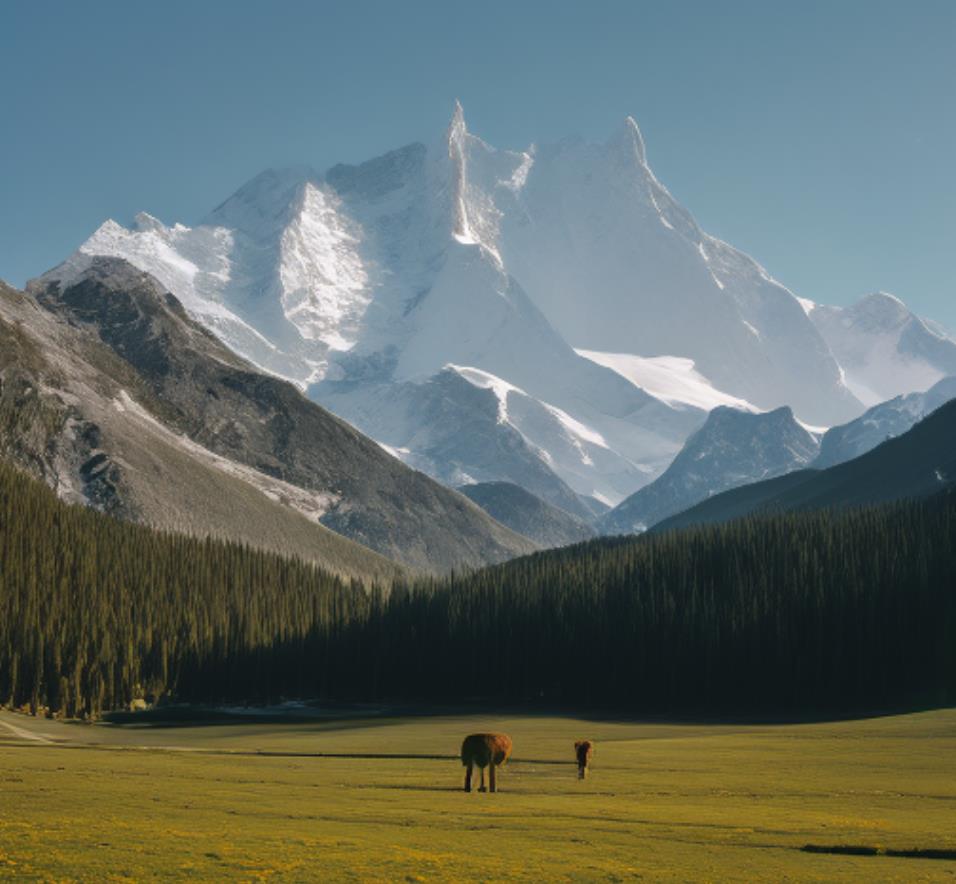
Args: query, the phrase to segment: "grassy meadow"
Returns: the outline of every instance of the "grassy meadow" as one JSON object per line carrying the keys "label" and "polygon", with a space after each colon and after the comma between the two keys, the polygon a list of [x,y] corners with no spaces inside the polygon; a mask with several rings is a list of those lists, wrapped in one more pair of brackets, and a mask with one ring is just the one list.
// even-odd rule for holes
{"label": "grassy meadow", "polygon": [[[0,712],[0,880],[110,881],[172,879],[427,881],[450,880],[741,880],[955,880],[956,860],[889,856],[895,850],[956,851],[956,709],[849,722],[788,725],[715,725],[640,723],[529,716],[511,717],[469,715],[216,723],[203,726],[89,725],[54,722]],[[504,730],[514,738],[515,754],[499,777],[499,794],[463,793],[457,750],[464,734],[481,729]],[[593,769],[587,781],[577,781],[571,744],[584,736],[597,741]],[[804,846],[879,848],[878,856],[805,852]]]}

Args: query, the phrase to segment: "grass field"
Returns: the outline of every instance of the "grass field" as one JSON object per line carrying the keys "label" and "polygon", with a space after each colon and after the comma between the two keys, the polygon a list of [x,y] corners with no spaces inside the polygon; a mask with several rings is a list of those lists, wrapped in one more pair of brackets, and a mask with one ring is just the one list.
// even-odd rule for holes
{"label": "grass field", "polygon": [[[852,722],[773,726],[617,723],[550,717],[458,716],[249,723],[170,727],[62,724],[0,712],[0,879],[117,881],[159,878],[314,880],[737,880],[956,880],[956,860],[804,852],[804,845],[956,851],[956,709]],[[480,729],[502,729],[513,736],[516,755],[502,772],[499,794],[464,794],[457,752],[463,734]],[[582,736],[597,741],[592,776],[578,782],[571,743]]]}

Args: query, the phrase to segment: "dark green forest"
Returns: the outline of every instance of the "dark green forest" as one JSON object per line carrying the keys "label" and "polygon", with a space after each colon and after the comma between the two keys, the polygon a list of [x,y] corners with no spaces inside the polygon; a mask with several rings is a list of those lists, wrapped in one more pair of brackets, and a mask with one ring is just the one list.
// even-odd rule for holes
{"label": "dark green forest", "polygon": [[0,704],[79,716],[126,707],[131,701],[270,702],[293,697],[360,701],[517,703],[636,712],[845,711],[956,703],[956,496],[849,511],[766,516],[656,536],[603,540],[534,555],[474,573],[367,591],[307,564],[223,542],[159,533],[61,502],[45,486],[0,463]]}

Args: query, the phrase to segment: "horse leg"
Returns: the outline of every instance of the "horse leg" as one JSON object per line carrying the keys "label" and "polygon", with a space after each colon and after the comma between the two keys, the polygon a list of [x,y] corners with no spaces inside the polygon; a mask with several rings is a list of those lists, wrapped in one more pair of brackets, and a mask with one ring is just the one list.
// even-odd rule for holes
{"label": "horse leg", "polygon": [[464,786],[464,792],[471,792],[471,784],[473,769],[473,765],[470,761],[467,765],[466,770]]}
{"label": "horse leg", "polygon": [[485,769],[482,765],[479,769],[480,777],[480,781],[479,792],[486,792],[485,779]]}
{"label": "horse leg", "polygon": [[493,759],[489,766],[489,789],[491,793],[495,793],[497,791],[496,784],[496,765]]}

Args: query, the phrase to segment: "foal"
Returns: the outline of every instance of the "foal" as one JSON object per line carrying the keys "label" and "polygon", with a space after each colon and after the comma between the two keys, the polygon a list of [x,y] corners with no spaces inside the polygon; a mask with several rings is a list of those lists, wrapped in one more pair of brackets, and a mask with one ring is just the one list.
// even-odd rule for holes
{"label": "foal", "polygon": [[576,741],[574,745],[578,768],[578,779],[584,779],[587,777],[590,762],[593,755],[594,746],[591,740]]}

